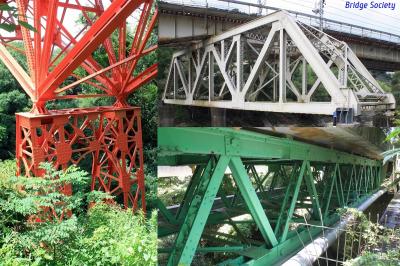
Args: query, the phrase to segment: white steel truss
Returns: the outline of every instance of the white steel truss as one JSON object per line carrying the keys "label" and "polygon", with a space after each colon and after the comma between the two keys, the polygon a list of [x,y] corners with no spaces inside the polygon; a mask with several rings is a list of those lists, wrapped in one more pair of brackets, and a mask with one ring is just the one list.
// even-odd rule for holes
{"label": "white steel truss", "polygon": [[332,115],[335,111],[348,112],[357,116],[365,109],[395,110],[395,101],[392,94],[385,92],[346,43],[340,41],[314,28],[300,23],[283,10],[255,20],[174,53],[172,58],[163,96],[164,103],[173,104],[273,112],[320,114]]}

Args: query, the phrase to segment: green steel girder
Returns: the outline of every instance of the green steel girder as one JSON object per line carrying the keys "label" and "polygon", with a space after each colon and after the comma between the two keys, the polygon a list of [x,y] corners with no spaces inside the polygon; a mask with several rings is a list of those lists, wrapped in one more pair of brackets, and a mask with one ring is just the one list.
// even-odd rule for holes
{"label": "green steel girder", "polygon": [[[271,136],[255,132],[228,128],[172,128],[162,127],[158,129],[158,144],[160,148],[159,157],[159,165],[163,164],[168,165],[176,165],[176,158],[184,158],[188,156],[194,159],[192,155],[202,156],[212,154],[230,156],[237,156],[243,159],[271,159],[302,160],[306,159],[313,162],[350,163],[357,165],[369,165],[378,166],[381,162],[363,157],[293,140]],[[178,155],[186,155],[180,157]]]}
{"label": "green steel girder", "polygon": [[[356,206],[379,188],[384,175],[384,170],[380,161],[282,138],[273,137],[248,131],[223,128],[160,128],[158,133],[159,143],[159,161],[166,165],[197,165],[181,203],[176,208],[166,208],[159,200],[159,237],[174,236],[175,240],[174,245],[160,248],[159,252],[169,254],[168,265],[190,265],[196,253],[214,253],[221,252],[236,255],[236,259],[227,260],[220,265],[271,265],[278,263],[310,241],[310,235],[314,237],[321,233],[320,228],[313,228],[309,231],[302,224],[296,227],[290,226],[306,220],[308,224],[331,225],[338,220],[337,208]],[[241,233],[240,224],[252,225],[259,233],[260,238],[248,239]],[[231,236],[217,230],[224,225],[231,225],[236,234]],[[261,165],[266,166],[267,172],[262,174],[256,168]],[[233,183],[230,195],[226,194],[226,187]],[[236,219],[243,214],[250,215],[244,220]],[[231,174],[225,173],[230,168]]]}

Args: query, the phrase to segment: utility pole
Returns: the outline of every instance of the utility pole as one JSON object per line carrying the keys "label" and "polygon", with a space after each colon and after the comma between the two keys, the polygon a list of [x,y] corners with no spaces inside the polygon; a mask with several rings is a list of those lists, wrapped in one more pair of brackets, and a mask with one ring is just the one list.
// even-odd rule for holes
{"label": "utility pole", "polygon": [[[262,11],[264,6],[266,6],[266,0],[258,0],[258,10],[257,15],[260,16],[262,15]],[[267,9],[265,7],[265,9],[267,13]]]}
{"label": "utility pole", "polygon": [[315,2],[315,6],[312,12],[319,15],[319,25],[320,31],[323,31],[323,24],[324,8],[326,4],[325,0],[316,0]]}

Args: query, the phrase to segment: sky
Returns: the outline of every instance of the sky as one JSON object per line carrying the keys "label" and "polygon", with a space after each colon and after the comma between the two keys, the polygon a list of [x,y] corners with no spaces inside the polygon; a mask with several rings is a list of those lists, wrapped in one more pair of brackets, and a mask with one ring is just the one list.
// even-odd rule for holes
{"label": "sky", "polygon": [[[400,0],[372,0],[350,1],[348,2],[359,2],[370,3],[370,1],[392,3],[396,4],[395,10],[387,9],[366,9],[362,10],[345,8],[346,0],[326,0],[326,5],[324,10],[326,18],[340,21],[386,32],[392,33],[400,36]],[[316,0],[261,0],[262,3],[273,7],[296,11],[316,15],[311,11],[314,9]],[[231,9],[236,8],[244,12],[256,13],[258,8],[234,4],[218,0],[160,0],[179,4],[204,6],[207,2],[209,6],[225,9]],[[77,27],[74,23],[82,12],[74,11],[69,11],[67,17],[70,24],[69,30],[74,34],[78,33],[81,27]],[[138,9],[129,19],[130,25],[133,29],[140,14]],[[110,5],[110,0],[103,0],[105,8]],[[255,3],[259,0],[239,0],[243,2]],[[7,35],[4,31],[0,31],[3,35]],[[81,2],[83,4],[87,4],[86,0]],[[395,39],[400,43],[400,37]]]}
{"label": "sky", "polygon": [[[400,1],[398,0],[385,1],[377,0],[374,2],[389,2],[397,4],[395,10],[387,9],[366,9],[362,10],[354,9],[345,9],[345,0],[326,0],[326,5],[324,11],[326,18],[363,26],[367,28],[371,28],[400,35],[400,13]],[[315,0],[303,0],[299,1],[293,0],[266,0],[268,5],[283,8],[311,14],[315,4]],[[359,1],[369,3],[372,1]],[[246,0],[257,2],[256,0]],[[351,2],[359,2],[357,1],[348,1]]]}
{"label": "sky", "polygon": [[[362,10],[345,8],[346,0],[326,0],[326,5],[324,10],[325,14],[325,18],[327,18],[374,29],[400,35],[400,0],[375,0],[374,2],[379,3],[383,2],[396,4],[395,10],[387,9],[366,9]],[[315,4],[315,0],[262,0],[266,5],[305,13],[312,14]],[[225,8],[228,6],[231,8],[240,6],[217,0],[207,0],[208,4],[216,7]],[[205,0],[163,0],[170,2],[176,2],[198,4],[204,5]],[[351,2],[359,2],[370,3],[372,0],[364,0],[360,1],[348,1]],[[257,0],[240,0],[244,2],[257,3]],[[240,11],[248,12],[249,8],[247,7],[241,7]],[[254,7],[251,12],[256,13],[257,8]]]}
{"label": "sky", "polygon": [[[80,32],[83,26],[78,23],[76,23],[82,15],[82,11],[75,9],[70,8],[65,10],[65,16],[63,24],[66,29],[74,36]],[[128,27],[134,28],[140,16],[141,12],[140,8],[134,11],[128,18]],[[67,3],[74,5],[78,3],[84,6],[93,7],[93,0],[60,0],[61,3]],[[103,6],[105,10],[110,6],[111,2],[110,0],[101,0]],[[8,36],[13,35],[13,33],[9,33],[1,29],[0,30],[0,35],[4,36]],[[60,7],[58,9],[58,13],[57,17],[60,19],[65,9]],[[34,25],[32,15],[28,12],[28,21],[30,25]],[[16,5],[14,2],[9,5],[16,7]],[[33,32],[30,33],[33,34]]]}

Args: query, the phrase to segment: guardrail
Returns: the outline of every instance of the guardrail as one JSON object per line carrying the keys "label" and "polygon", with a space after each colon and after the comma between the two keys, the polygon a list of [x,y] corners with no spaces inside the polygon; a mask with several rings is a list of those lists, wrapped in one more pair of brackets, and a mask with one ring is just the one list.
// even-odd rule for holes
{"label": "guardrail", "polygon": [[[267,12],[272,11],[283,10],[275,7],[267,6],[235,0],[165,0],[161,2],[191,7],[207,8],[220,9],[225,11],[236,12],[251,15],[257,15],[257,11],[261,8]],[[370,38],[389,42],[400,45],[400,35],[393,34],[391,33],[352,24],[329,19],[323,19],[323,28],[326,30],[337,31],[366,38]],[[297,20],[314,27],[319,27],[320,23],[320,17],[296,11],[283,9],[295,16]]]}

